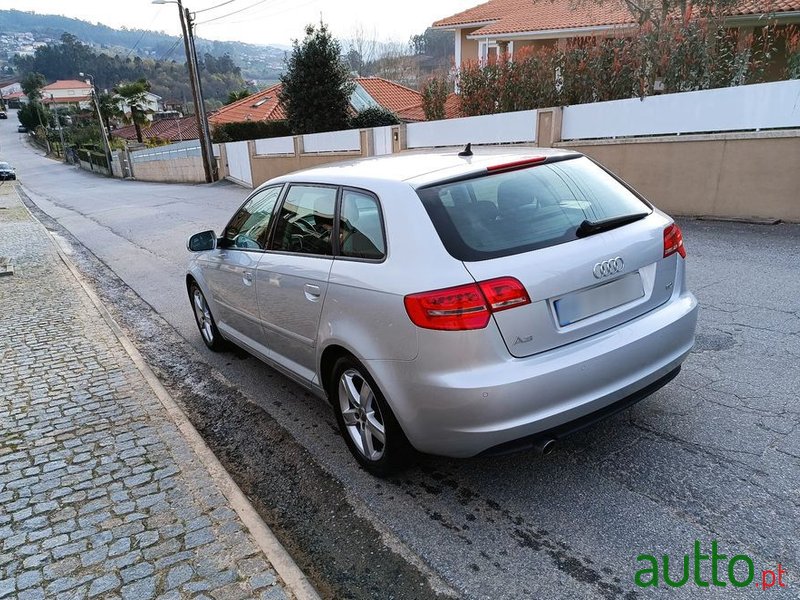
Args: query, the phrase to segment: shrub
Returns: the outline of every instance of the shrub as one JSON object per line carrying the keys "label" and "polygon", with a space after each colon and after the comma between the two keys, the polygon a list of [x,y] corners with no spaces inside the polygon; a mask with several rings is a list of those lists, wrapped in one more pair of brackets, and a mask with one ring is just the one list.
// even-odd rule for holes
{"label": "shrub", "polygon": [[426,120],[441,120],[445,118],[445,104],[448,96],[451,90],[451,86],[446,77],[430,77],[425,84],[422,92],[423,100],[423,109]]}
{"label": "shrub", "polygon": [[241,122],[235,122],[218,125],[213,129],[212,136],[213,142],[219,143],[287,136],[292,135],[291,129],[286,121],[243,121]]}
{"label": "shrub", "polygon": [[738,30],[726,29],[721,21],[705,14],[693,19],[668,19],[661,23],[645,22],[634,34],[627,37],[584,38],[569,40],[565,47],[525,47],[515,54],[513,62],[501,59],[495,63],[483,66],[472,64],[464,66],[458,75],[460,110],[466,116],[648,96],[656,92],[656,82],[664,92],[690,91],[760,82],[767,79],[770,57],[775,57],[780,43],[785,44],[787,60],[786,76],[800,78],[800,32],[791,27],[782,30],[768,25],[741,39]]}
{"label": "shrub", "polygon": [[380,106],[365,108],[350,119],[350,127],[359,129],[385,126],[392,125],[396,125],[400,123],[399,118],[392,112]]}

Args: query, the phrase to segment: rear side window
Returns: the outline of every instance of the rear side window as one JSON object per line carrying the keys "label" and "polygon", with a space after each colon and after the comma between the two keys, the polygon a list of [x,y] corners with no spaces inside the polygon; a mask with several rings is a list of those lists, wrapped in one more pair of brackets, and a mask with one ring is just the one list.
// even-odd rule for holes
{"label": "rear side window", "polygon": [[377,201],[373,196],[346,188],[343,192],[339,227],[340,255],[348,257],[378,260],[383,258],[385,254],[385,244],[381,217]]}
{"label": "rear side window", "polygon": [[585,220],[598,221],[635,214],[649,213],[652,209],[601,168],[585,157],[542,164],[509,172],[484,175],[469,179],[420,189],[418,193],[448,252],[458,260],[475,261],[520,253],[575,240],[577,227]]}

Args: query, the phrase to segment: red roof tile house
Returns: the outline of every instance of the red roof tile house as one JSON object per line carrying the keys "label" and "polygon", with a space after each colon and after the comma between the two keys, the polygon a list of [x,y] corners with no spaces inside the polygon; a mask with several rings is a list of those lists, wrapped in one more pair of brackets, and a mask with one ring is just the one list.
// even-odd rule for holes
{"label": "red roof tile house", "polygon": [[[141,128],[143,140],[152,139],[159,140],[163,142],[177,142],[195,139],[199,139],[197,121],[194,116],[190,116],[173,119],[166,119],[156,120],[146,127]],[[137,140],[136,130],[134,125],[123,126],[112,131],[112,136],[134,142]]]}
{"label": "red roof tile house", "polygon": [[[633,31],[638,25],[637,19],[629,10],[623,0],[608,0],[598,3],[588,0],[490,0],[482,4],[435,22],[433,28],[455,31],[455,62],[457,66],[478,62],[482,63],[491,62],[504,52],[510,59],[524,47],[552,46],[565,43],[567,39],[593,36],[618,35]],[[725,27],[752,30],[768,23],[781,24],[800,23],[800,0],[742,0],[725,11]]]}
{"label": "red roof tile house", "polygon": [[76,80],[58,80],[53,83],[43,87],[41,91],[42,103],[54,107],[65,107],[72,106],[81,109],[92,108],[92,86],[84,81]]}
{"label": "red roof tile house", "polygon": [[[380,77],[355,77],[356,87],[350,99],[351,109],[356,112],[372,107],[379,106],[396,114],[401,121],[410,122],[424,120],[424,114],[422,110],[422,95],[417,91]],[[282,84],[276,84],[257,93],[223,107],[209,116],[209,120],[212,126],[235,122],[252,121],[281,121],[287,118],[278,98],[278,93]]]}

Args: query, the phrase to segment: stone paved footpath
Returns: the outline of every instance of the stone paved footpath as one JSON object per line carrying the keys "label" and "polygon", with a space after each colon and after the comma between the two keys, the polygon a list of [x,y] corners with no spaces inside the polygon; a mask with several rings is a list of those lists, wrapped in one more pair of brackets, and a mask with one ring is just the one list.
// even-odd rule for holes
{"label": "stone paved footpath", "polygon": [[230,600],[245,598],[279,599],[288,597],[280,580],[167,413],[106,322],[58,256],[48,235],[20,204],[15,183],[0,184],[0,256],[13,257],[16,274],[0,278],[0,599],[118,598],[135,600],[184,598]]}

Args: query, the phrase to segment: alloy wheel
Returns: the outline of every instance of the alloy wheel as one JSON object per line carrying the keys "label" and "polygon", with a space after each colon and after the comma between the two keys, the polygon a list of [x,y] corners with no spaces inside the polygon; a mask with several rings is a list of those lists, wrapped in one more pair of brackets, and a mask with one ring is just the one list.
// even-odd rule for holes
{"label": "alloy wheel", "polygon": [[199,289],[195,288],[193,292],[193,307],[200,331],[205,340],[209,345],[214,343],[213,319],[207,304],[203,295]]}
{"label": "alloy wheel", "polygon": [[347,432],[359,452],[369,461],[378,461],[383,457],[386,446],[386,440],[385,421],[374,392],[369,384],[358,370],[351,368],[344,371],[339,379],[338,392],[339,406]]}

